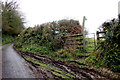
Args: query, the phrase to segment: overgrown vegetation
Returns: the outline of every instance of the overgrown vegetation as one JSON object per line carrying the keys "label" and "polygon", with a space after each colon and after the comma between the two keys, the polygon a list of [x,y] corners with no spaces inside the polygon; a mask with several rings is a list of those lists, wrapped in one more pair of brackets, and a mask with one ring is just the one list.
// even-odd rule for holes
{"label": "overgrown vegetation", "polygon": [[19,11],[18,10],[18,6],[17,2],[11,1],[10,2],[6,1],[7,2],[2,2],[2,31],[3,35],[5,33],[16,35],[14,34],[19,34],[23,29],[24,28],[23,23],[23,19]]}
{"label": "overgrown vegetation", "polygon": [[7,34],[5,35],[4,33],[2,36],[2,45],[13,42],[15,39],[15,37]]}
{"label": "overgrown vegetation", "polygon": [[4,1],[6,2],[1,2],[1,8],[2,6],[1,10],[2,9],[0,14],[2,15],[2,43],[4,44],[9,43],[14,41],[16,35],[17,36],[24,28],[24,24],[23,26],[24,21],[23,23],[23,18],[21,14],[18,9],[19,8],[17,2],[11,1]]}
{"label": "overgrown vegetation", "polygon": [[[77,20],[72,20],[74,19],[69,20],[65,19],[42,24],[41,25],[37,25],[33,28],[29,27],[29,28],[24,29],[23,23],[24,23],[23,19],[19,11],[18,10],[18,4],[17,6],[16,2],[10,1],[12,2],[8,2],[2,3],[2,21],[3,19],[2,26],[2,44],[6,44],[11,42],[15,42],[14,47],[15,48],[21,51],[27,52],[31,54],[35,54],[37,56],[44,56],[48,58],[55,59],[56,61],[63,60],[61,61],[66,61],[73,64],[78,66],[81,68],[87,68],[88,64],[93,64],[98,67],[104,67],[116,72],[120,72],[120,64],[119,66],[120,60],[120,21],[119,21],[116,19],[114,19],[108,22],[104,22],[100,28],[100,31],[107,32],[101,36],[105,36],[104,40],[99,40],[96,48],[90,47],[87,46],[93,46],[94,44],[95,43],[88,43],[86,42],[87,45],[85,50],[83,48],[83,35],[80,37],[78,37],[78,34],[82,34],[83,29]],[[51,70],[54,75],[64,78],[74,78],[74,76],[65,72],[62,70],[58,68],[48,64],[45,64],[29,56],[22,56],[28,61],[30,61],[48,70]],[[91,38],[87,38],[85,39],[89,42],[91,41],[91,42],[95,41]],[[86,53],[85,55],[85,52],[89,51],[92,50],[92,53]],[[72,35],[77,35],[77,37],[75,37]],[[78,46],[74,45],[76,44],[80,45]],[[7,48],[10,44],[6,46]],[[86,63],[87,62],[88,62],[87,66]],[[17,38],[15,37],[18,36]],[[16,38],[16,42],[15,40]]]}
{"label": "overgrown vegetation", "polygon": [[100,28],[100,30],[105,32],[107,33],[102,35],[105,36],[105,39],[98,43],[97,50],[92,57],[89,57],[88,60],[92,62],[92,63],[98,65],[96,66],[101,66],[106,67],[112,70],[113,71],[120,72],[120,64],[119,66],[120,60],[120,40],[119,42],[120,38],[120,25],[118,20],[112,19],[114,20],[112,20],[108,22],[104,22]]}
{"label": "overgrown vegetation", "polygon": [[[63,47],[65,47],[65,43],[66,39],[65,36],[67,35],[80,34],[82,32],[82,28],[79,23],[78,21],[74,20],[70,19],[72,20],[64,20],[66,19],[63,20],[46,23],[41,25],[37,25],[33,28],[30,28],[30,27],[26,29],[21,33],[20,33],[16,43],[15,43],[14,47],[16,47],[18,49],[26,51],[35,53],[37,54],[51,57],[56,58],[69,59],[76,56],[77,57],[72,51],[70,54],[68,50]],[[78,51],[76,48],[75,51]]]}
{"label": "overgrown vegetation", "polygon": [[[73,45],[68,48],[66,48],[65,44],[66,40],[65,36],[70,35],[76,34],[80,34],[82,30],[82,29],[77,21],[73,20],[63,20],[56,22],[47,23],[40,25],[35,26],[37,27],[32,28],[28,28],[23,31],[19,36],[16,43],[15,43],[14,47],[20,50],[33,53],[37,55],[47,56],[47,57],[56,59],[65,60],[74,60],[78,59],[83,58],[85,59],[88,55],[89,57],[85,60],[100,67],[101,66],[106,67],[112,70],[113,71],[119,72],[120,68],[119,64],[120,60],[119,51],[120,53],[120,47],[119,43],[120,35],[120,30],[118,22],[118,20],[113,21],[115,22],[109,21],[111,22],[105,22],[101,27],[101,31],[105,31],[107,33],[102,36],[105,36],[105,39],[100,41],[97,45],[97,47],[95,51],[93,48],[89,48],[86,50],[94,50],[94,52],[89,54],[84,54],[83,55],[84,51],[80,49],[77,49],[77,47]],[[70,41],[78,39],[76,38],[69,38],[68,36],[67,40]],[[92,43],[88,43],[88,46],[93,46],[94,44]],[[74,32],[73,27],[74,25],[74,28],[79,28],[78,31],[76,29]],[[86,39],[89,41],[87,42],[92,41],[93,43],[93,39]],[[72,43],[74,43],[73,41]],[[81,43],[80,41],[79,43]],[[67,44],[69,44],[68,42]]]}

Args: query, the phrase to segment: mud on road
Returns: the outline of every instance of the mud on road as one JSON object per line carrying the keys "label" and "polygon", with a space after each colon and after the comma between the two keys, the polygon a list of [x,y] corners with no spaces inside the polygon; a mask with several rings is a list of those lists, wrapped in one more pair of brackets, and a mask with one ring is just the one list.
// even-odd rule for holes
{"label": "mud on road", "polygon": [[[27,61],[32,65],[31,67],[32,71],[33,69],[35,73],[37,78],[57,78],[61,79],[65,77],[70,78],[75,78],[77,80],[110,80],[104,76],[100,75],[99,73],[92,69],[85,68],[81,68],[74,64],[70,64],[72,63],[62,61],[54,60],[53,59],[38,55],[36,55],[32,53],[24,52],[16,50],[22,57],[26,59],[26,61]],[[52,66],[55,67],[54,69],[49,68]],[[24,57],[26,56],[30,58],[30,59]],[[56,70],[56,68],[58,69],[59,71]],[[37,63],[40,62],[39,64]],[[44,63],[44,67],[43,65]]]}

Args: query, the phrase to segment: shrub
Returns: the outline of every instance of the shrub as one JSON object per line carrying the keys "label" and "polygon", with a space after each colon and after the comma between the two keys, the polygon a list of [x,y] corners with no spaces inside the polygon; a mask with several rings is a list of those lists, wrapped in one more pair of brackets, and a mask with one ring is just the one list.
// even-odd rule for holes
{"label": "shrub", "polygon": [[15,40],[15,36],[4,34],[2,34],[2,43],[3,45],[14,41]]}
{"label": "shrub", "polygon": [[99,65],[110,68],[111,70],[115,71],[120,72],[120,66],[118,66],[120,62],[120,40],[119,42],[120,38],[120,23],[119,25],[118,21],[113,21],[115,22],[111,21],[109,22],[107,22],[103,23],[102,27],[101,27],[103,31],[106,31],[105,38],[104,42],[103,40],[99,45],[98,43],[98,47],[97,51],[100,52],[96,54],[96,59],[98,63],[98,65]]}

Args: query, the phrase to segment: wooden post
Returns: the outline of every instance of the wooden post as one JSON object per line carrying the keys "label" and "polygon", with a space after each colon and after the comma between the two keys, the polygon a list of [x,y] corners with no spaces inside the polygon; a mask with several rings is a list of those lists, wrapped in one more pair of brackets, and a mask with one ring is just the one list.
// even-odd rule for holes
{"label": "wooden post", "polygon": [[97,31],[96,35],[97,33],[97,40],[99,40],[99,32]]}
{"label": "wooden post", "polygon": [[118,3],[118,18],[120,22],[120,0]]}
{"label": "wooden post", "polygon": [[100,42],[100,35],[99,37],[100,32],[98,30],[97,32],[97,44],[101,43]]}
{"label": "wooden post", "polygon": [[83,29],[83,33],[82,31],[83,35],[83,49],[85,50],[86,49],[85,42],[85,32],[84,27],[85,29],[84,25],[85,27],[85,20],[87,20],[85,16],[83,16],[83,24],[82,25]]}
{"label": "wooden post", "polygon": [[96,50],[96,45],[95,36],[95,32],[94,35],[94,46]]}

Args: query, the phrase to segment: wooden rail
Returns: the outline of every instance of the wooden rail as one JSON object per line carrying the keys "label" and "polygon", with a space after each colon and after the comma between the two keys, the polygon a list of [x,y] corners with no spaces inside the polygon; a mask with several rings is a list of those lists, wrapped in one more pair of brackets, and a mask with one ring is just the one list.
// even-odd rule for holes
{"label": "wooden rail", "polygon": [[106,35],[106,32],[100,31],[102,32],[97,31],[96,33],[97,37],[97,40],[100,40],[105,38],[105,36],[100,37],[100,34],[102,34]]}
{"label": "wooden rail", "polygon": [[75,46],[77,47],[75,48],[79,48],[83,49],[83,34],[76,34],[72,35],[69,35],[65,36],[66,40],[64,46],[70,47]]}

